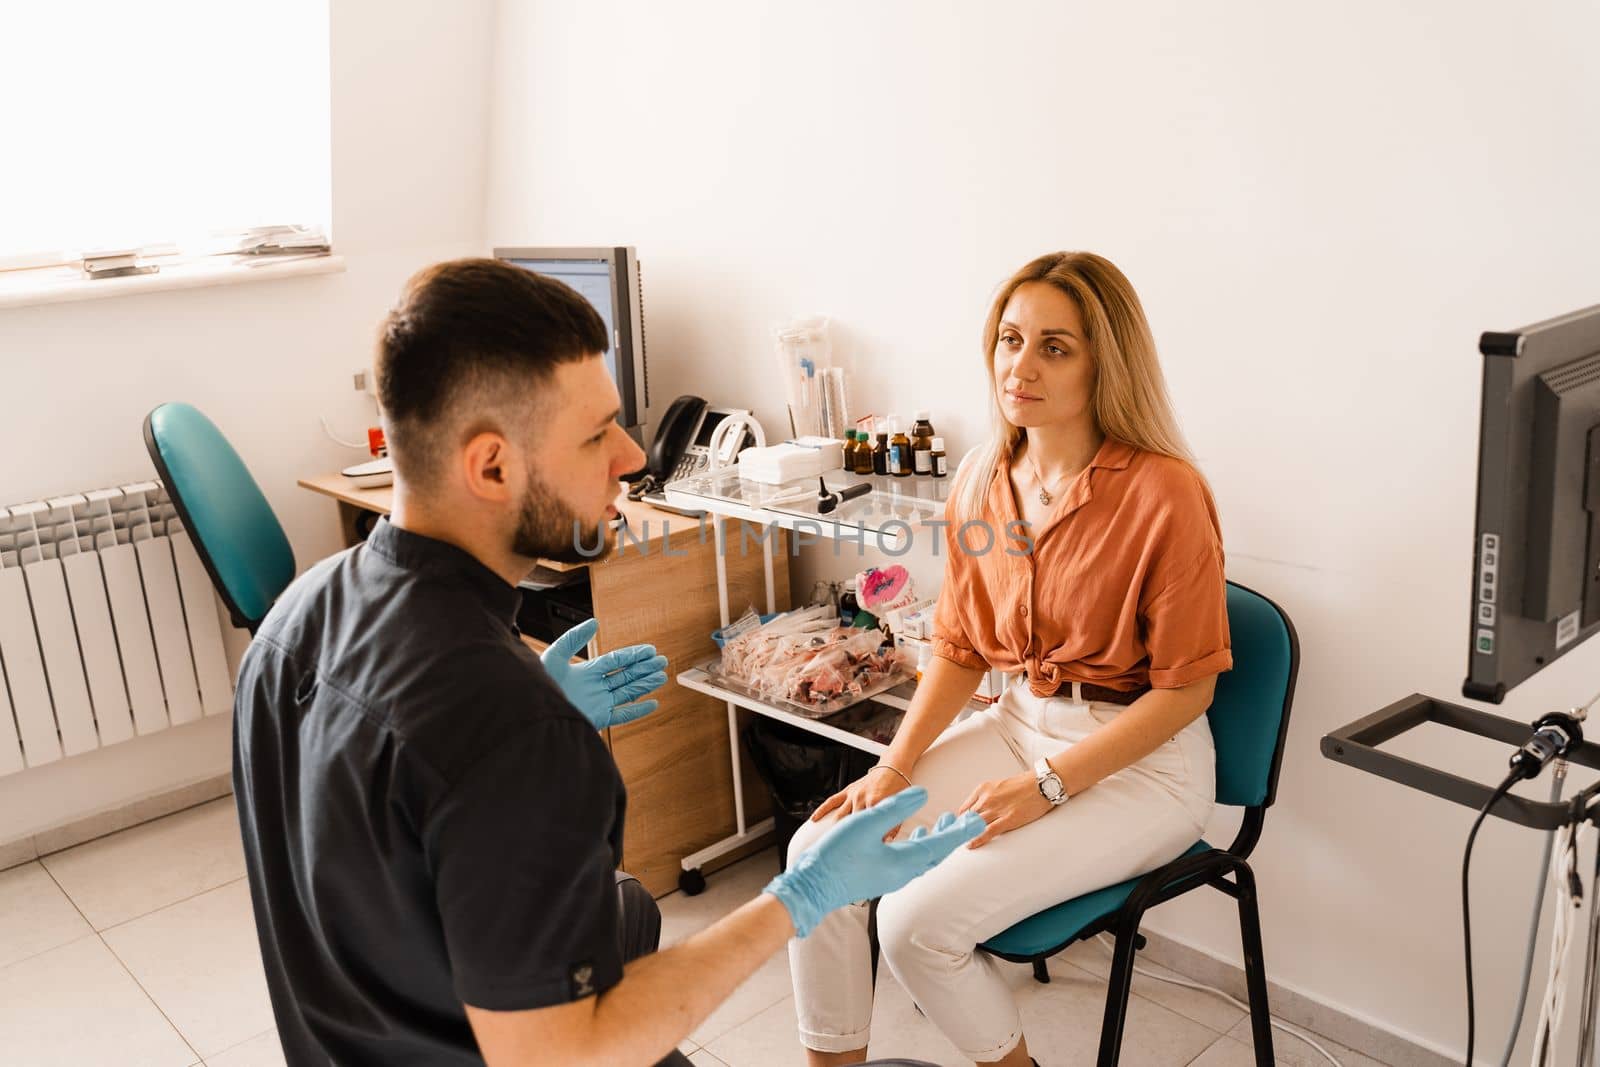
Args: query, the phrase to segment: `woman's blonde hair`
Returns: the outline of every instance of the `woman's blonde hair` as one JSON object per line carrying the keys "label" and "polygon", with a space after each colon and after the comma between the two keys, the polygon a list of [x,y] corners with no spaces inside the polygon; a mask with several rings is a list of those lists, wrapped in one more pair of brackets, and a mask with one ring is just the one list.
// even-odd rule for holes
{"label": "woman's blonde hair", "polygon": [[1193,465],[1192,455],[1178,426],[1156,352],[1155,344],[1138,295],[1124,274],[1106,258],[1087,252],[1057,252],[1040,256],[1022,267],[1001,286],[992,304],[983,331],[984,358],[989,374],[993,430],[990,440],[972,451],[963,463],[957,494],[957,511],[964,519],[981,517],[990,485],[1002,455],[1023,438],[1024,430],[1006,420],[993,384],[994,357],[1001,317],[1015,289],[1031,281],[1052,284],[1073,300],[1080,312],[1095,372],[1089,408],[1101,433],[1139,449],[1180,459]]}

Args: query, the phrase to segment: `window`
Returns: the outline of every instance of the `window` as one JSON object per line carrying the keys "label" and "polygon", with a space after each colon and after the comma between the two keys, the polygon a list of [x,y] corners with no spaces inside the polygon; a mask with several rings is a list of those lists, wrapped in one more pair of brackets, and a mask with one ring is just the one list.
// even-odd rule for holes
{"label": "window", "polygon": [[39,0],[0,4],[0,141],[0,269],[75,262],[86,251],[140,248],[201,254],[237,246],[240,232],[259,226],[300,224],[328,232],[331,216],[328,0]]}

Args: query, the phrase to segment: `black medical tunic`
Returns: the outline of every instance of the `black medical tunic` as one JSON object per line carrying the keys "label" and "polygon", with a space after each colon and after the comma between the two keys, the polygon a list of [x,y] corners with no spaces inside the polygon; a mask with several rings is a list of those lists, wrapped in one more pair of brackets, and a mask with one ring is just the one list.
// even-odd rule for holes
{"label": "black medical tunic", "polygon": [[529,1009],[569,1002],[612,987],[622,976],[614,873],[620,859],[625,793],[608,751],[591,725],[566,701],[514,627],[519,592],[466,552],[383,521],[365,544],[322,562],[293,584],[266,618],[242,663],[235,701],[234,781],[256,922],[277,1025],[288,1064],[482,1064],[462,1003],[493,1010]]}

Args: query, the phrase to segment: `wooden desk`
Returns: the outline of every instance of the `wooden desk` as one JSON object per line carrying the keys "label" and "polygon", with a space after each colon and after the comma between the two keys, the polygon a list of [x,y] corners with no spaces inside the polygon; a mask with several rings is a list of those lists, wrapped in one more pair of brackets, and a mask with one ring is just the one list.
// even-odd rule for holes
{"label": "wooden desk", "polygon": [[[681,859],[734,832],[732,778],[726,708],[721,701],[670,682],[652,696],[660,702],[658,710],[640,721],[607,730],[607,740],[630,794],[624,840],[624,867],[658,897],[677,888]],[[715,554],[711,525],[619,497],[616,502],[632,533],[628,539],[616,539],[604,555],[584,564],[545,564],[562,569],[588,568],[601,653],[636,643],[652,643],[668,660],[669,679],[715,655],[709,634],[720,625]],[[388,514],[393,505],[392,488],[353,489],[342,475],[336,473],[299,480],[302,487],[335,499],[346,546],[361,541],[358,525],[374,514]],[[740,552],[737,526],[729,523],[727,567],[731,605],[765,604],[762,551]],[[773,562],[779,610],[789,608],[787,532],[781,531]],[[766,790],[753,775],[745,774],[744,792],[752,823],[767,814]]]}

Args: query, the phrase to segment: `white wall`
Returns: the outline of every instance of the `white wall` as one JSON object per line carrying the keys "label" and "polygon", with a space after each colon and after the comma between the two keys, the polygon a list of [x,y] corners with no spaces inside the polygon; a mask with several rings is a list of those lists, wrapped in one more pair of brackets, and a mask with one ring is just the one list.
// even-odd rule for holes
{"label": "white wall", "polygon": [[[769,325],[813,310],[835,315],[859,410],[931,409],[953,452],[976,442],[985,415],[977,340],[992,287],[1034,253],[1063,248],[1097,249],[1122,265],[1143,295],[1183,420],[1220,500],[1232,577],[1277,598],[1298,624],[1305,659],[1280,796],[1257,854],[1269,965],[1274,979],[1444,1050],[1463,1044],[1458,869],[1470,813],[1325,761],[1316,748],[1322,734],[1418,689],[1450,699],[1464,674],[1480,361],[1475,337],[1595,302],[1600,230],[1592,194],[1600,163],[1600,72],[1586,52],[1600,30],[1594,6],[1573,1],[1517,9],[1491,3],[1284,5],[831,2],[807,4],[501,3],[496,22],[488,236],[491,243],[633,243],[641,250],[655,406],[686,390],[748,405],[778,426],[782,398],[769,376]],[[1502,1041],[1537,842],[1498,824],[1482,833],[1476,870],[1481,1050]],[[1524,720],[1600,689],[1600,648],[1575,652],[1510,698],[1503,712]],[[1219,897],[1169,905],[1150,925],[1224,957],[1240,957],[1231,903]],[[1436,735],[1433,755],[1464,774],[1496,775],[1504,754]]]}
{"label": "white wall", "polygon": [[[288,532],[302,569],[341,547],[334,504],[295,486],[296,479],[366,458],[324,437],[318,418],[324,415],[342,436],[363,441],[375,408],[352,388],[351,372],[370,364],[375,328],[408,274],[430,261],[482,252],[492,4],[487,0],[441,5],[424,1],[336,0],[332,5],[332,142],[335,246],[349,264],[345,274],[0,311],[0,357],[3,361],[0,504],[152,477],[140,431],[142,417],[159,402],[183,398],[209,413],[245,459]],[[145,737],[86,756],[0,778],[0,841],[229,770],[229,722],[222,717]]]}

